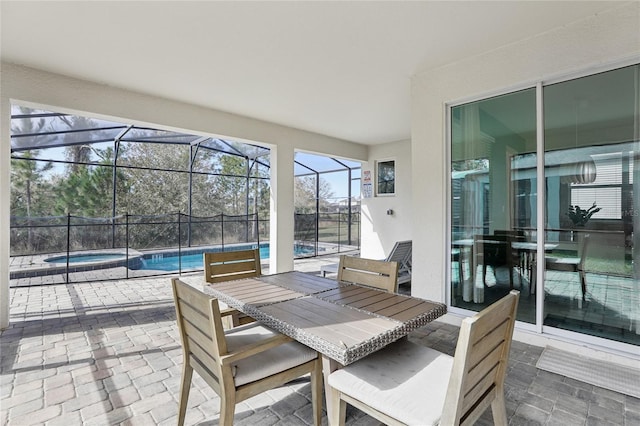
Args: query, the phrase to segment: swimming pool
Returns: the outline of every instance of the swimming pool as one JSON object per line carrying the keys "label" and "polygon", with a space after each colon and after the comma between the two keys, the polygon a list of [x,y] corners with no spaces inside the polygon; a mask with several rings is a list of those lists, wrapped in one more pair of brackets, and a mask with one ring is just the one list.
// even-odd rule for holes
{"label": "swimming pool", "polygon": [[[180,255],[174,253],[164,254],[148,254],[143,257],[140,269],[156,270],[169,272],[183,270],[192,270],[203,269],[203,256],[202,251],[194,253],[184,253]],[[297,246],[294,249],[294,255],[298,256],[303,255],[313,254],[313,247]],[[264,245],[260,247],[260,259],[268,259],[270,254],[269,245]]]}

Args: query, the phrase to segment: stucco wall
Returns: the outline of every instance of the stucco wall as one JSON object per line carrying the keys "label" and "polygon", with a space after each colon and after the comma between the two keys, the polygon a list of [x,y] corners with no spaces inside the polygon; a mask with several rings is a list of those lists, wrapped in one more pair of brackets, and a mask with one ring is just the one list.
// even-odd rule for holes
{"label": "stucco wall", "polygon": [[[412,201],[411,142],[407,140],[370,147],[369,161],[362,164],[362,171],[370,170],[375,186],[375,162],[382,160],[395,160],[395,196],[376,196],[362,199],[362,223],[361,256],[366,258],[379,259],[386,258],[396,241],[412,239]],[[393,210],[393,214],[388,215],[386,210]]]}
{"label": "stucco wall", "polygon": [[614,9],[554,30],[547,33],[436,69],[416,74],[412,80],[412,152],[413,196],[413,268],[412,291],[414,295],[434,300],[445,301],[447,212],[447,191],[446,104],[535,85],[536,82],[577,73],[586,73],[610,66],[640,60],[640,2],[627,2]]}

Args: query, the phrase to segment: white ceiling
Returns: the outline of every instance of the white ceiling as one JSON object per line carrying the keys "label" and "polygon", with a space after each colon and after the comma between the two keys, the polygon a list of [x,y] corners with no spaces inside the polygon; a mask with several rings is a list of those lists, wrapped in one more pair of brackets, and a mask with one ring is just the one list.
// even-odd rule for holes
{"label": "white ceiling", "polygon": [[215,1],[131,2],[1,1],[1,60],[118,87],[226,111],[365,144],[375,144],[410,138],[410,77],[416,73],[495,49],[618,6],[616,2],[558,1],[506,2],[463,1],[381,2],[219,2]]}

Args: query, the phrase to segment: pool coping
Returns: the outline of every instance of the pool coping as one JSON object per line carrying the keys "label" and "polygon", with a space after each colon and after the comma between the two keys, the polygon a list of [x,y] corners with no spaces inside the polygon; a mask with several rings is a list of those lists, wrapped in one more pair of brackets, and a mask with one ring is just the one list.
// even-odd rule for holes
{"label": "pool coping", "polygon": [[74,262],[70,263],[67,269],[67,263],[58,263],[48,262],[45,260],[57,257],[66,257],[67,253],[63,252],[36,255],[18,256],[11,257],[10,270],[10,279],[15,279],[58,274],[89,271],[93,270],[114,268],[124,266],[128,267],[140,262],[144,254],[139,251],[131,249],[106,249],[102,250],[93,250],[73,251],[68,253],[69,256],[90,255],[99,255],[112,254],[125,256],[124,258],[103,260],[95,260],[84,262]]}
{"label": "pool coping", "polygon": [[[174,247],[158,249],[140,250],[122,248],[73,251],[69,252],[68,256],[85,255],[115,254],[128,255],[128,258],[112,259],[101,261],[77,262],[69,263],[69,269],[65,263],[56,263],[46,262],[46,259],[63,256],[67,256],[67,252],[59,252],[35,255],[17,256],[10,257],[10,279],[18,279],[52,275],[108,269],[121,267],[125,267],[133,271],[141,271],[146,269],[142,266],[142,259],[150,259],[155,255],[174,256],[180,254],[196,254],[208,251],[219,251],[248,246],[254,247],[260,245],[271,244],[267,241],[249,243],[244,242],[210,246],[199,246],[179,248]],[[181,272],[190,272],[184,270]]]}

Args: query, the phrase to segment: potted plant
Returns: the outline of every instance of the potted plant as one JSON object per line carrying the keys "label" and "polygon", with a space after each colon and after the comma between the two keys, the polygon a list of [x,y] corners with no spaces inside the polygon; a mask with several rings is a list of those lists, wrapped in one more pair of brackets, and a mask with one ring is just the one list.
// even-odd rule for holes
{"label": "potted plant", "polygon": [[566,214],[572,222],[575,227],[584,227],[589,220],[593,215],[601,210],[601,208],[597,207],[595,201],[592,206],[586,210],[581,208],[577,205],[571,206]]}
{"label": "potted plant", "polygon": [[[574,228],[584,228],[586,224],[593,215],[594,214],[601,210],[601,208],[597,207],[595,201],[592,206],[585,210],[576,205],[575,206],[571,206],[566,214],[572,222]],[[578,237],[577,241],[580,242],[580,236],[573,230],[571,230],[571,241],[576,241],[576,237]]]}

